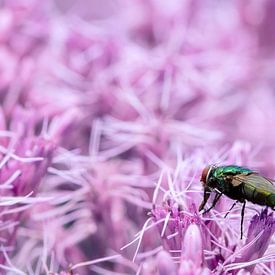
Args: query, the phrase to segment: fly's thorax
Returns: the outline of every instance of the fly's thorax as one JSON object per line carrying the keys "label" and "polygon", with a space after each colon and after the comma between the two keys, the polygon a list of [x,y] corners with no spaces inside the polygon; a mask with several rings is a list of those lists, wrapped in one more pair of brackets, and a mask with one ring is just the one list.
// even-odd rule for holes
{"label": "fly's thorax", "polygon": [[223,167],[213,167],[210,174],[209,175],[208,181],[208,185],[210,188],[214,188],[218,190],[223,193],[228,191],[230,190],[232,186],[231,177],[230,177],[223,171]]}
{"label": "fly's thorax", "polygon": [[216,168],[213,172],[213,177],[214,177],[219,180],[225,179],[224,178],[226,175],[227,174],[226,167],[222,166],[220,167],[216,167]]}
{"label": "fly's thorax", "polygon": [[[241,177],[246,176],[252,173],[253,173],[253,171],[249,169],[238,166],[232,165],[227,165],[229,166],[224,166],[216,167],[216,168],[213,172],[213,177],[215,180],[218,186],[219,188],[219,186],[223,189],[230,189],[230,187],[234,187],[240,185],[241,182],[239,180]],[[234,179],[234,176],[238,176],[238,180]]]}
{"label": "fly's thorax", "polygon": [[234,176],[237,175],[242,175],[248,172],[248,170],[246,170],[241,167],[231,165],[229,166],[225,166],[215,167],[217,168],[213,171],[212,180],[214,185],[215,183],[215,188],[229,197],[233,199],[241,200],[240,199],[241,187],[241,183],[238,179],[238,181],[234,180]]}
{"label": "fly's thorax", "polygon": [[218,177],[223,177],[237,175],[237,174],[241,174],[245,175],[253,173],[253,171],[249,169],[240,166],[232,165],[229,165],[225,166],[221,166],[216,168],[215,171],[215,176]]}

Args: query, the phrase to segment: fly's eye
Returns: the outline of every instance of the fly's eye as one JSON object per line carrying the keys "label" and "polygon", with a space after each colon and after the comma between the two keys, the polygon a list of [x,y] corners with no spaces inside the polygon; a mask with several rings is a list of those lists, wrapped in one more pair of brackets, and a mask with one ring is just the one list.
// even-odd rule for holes
{"label": "fly's eye", "polygon": [[204,168],[202,172],[201,179],[202,184],[205,185],[206,185],[207,179],[207,177],[211,168],[212,167],[208,166]]}

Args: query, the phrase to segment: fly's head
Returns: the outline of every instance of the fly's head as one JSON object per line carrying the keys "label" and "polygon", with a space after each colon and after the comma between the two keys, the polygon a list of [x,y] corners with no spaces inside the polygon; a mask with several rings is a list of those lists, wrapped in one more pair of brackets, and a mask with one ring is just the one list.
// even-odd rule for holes
{"label": "fly's head", "polygon": [[202,173],[201,178],[200,180],[204,188],[209,188],[209,189],[217,187],[215,186],[215,182],[211,180],[211,175],[215,166],[211,165],[213,166],[208,166],[203,169]]}

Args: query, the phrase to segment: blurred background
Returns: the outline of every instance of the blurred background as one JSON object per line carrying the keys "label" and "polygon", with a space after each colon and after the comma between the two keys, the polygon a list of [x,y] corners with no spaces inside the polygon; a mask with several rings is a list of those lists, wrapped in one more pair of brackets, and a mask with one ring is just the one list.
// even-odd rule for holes
{"label": "blurred background", "polygon": [[[2,206],[1,245],[3,254],[0,259],[3,270],[13,273],[16,269],[32,274],[69,272],[71,267],[80,274],[110,274],[104,269],[122,274],[158,274],[155,267],[146,269],[142,264],[145,258],[141,257],[135,263],[131,261],[137,245],[130,246],[121,252],[120,248],[132,241],[147,219],[147,214],[153,206],[167,199],[167,191],[156,198],[154,191],[160,179],[163,188],[170,188],[169,196],[176,196],[164,175],[170,175],[175,182],[177,192],[191,183],[197,191],[201,189],[199,181],[201,170],[205,165],[228,163],[242,164],[258,170],[270,177],[275,177],[275,124],[275,2],[271,0],[252,1],[182,0],[165,1],[157,0],[65,0],[47,1],[25,0],[0,1],[0,145],[1,161],[0,180],[6,187],[0,188],[1,196],[9,198],[30,196],[34,199],[19,205],[6,205]],[[119,254],[124,255],[96,265],[77,268],[77,264]],[[159,242],[158,236],[146,239],[141,251],[153,250]],[[202,197],[197,194],[180,202],[187,208],[193,203],[197,206]]]}

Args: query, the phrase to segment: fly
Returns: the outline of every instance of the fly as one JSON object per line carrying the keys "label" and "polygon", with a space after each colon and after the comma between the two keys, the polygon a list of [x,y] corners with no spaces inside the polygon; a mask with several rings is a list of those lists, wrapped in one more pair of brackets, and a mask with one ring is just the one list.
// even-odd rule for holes
{"label": "fly", "polygon": [[223,194],[236,201],[234,203],[226,215],[231,211],[237,202],[243,203],[241,214],[241,240],[243,235],[243,225],[245,206],[247,200],[255,204],[271,207],[275,211],[275,186],[271,183],[274,181],[266,178],[254,171],[243,167],[232,165],[227,166],[209,166],[205,168],[202,173],[201,179],[204,189],[204,197],[199,209],[199,211],[203,210],[212,192],[214,192],[215,196],[211,206],[203,212],[205,213],[209,212],[217,203]]}

